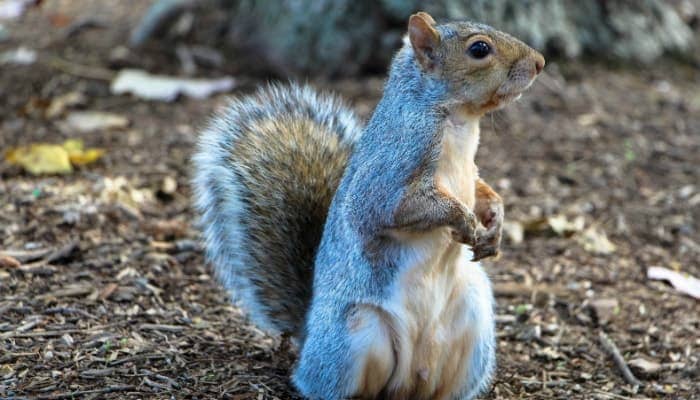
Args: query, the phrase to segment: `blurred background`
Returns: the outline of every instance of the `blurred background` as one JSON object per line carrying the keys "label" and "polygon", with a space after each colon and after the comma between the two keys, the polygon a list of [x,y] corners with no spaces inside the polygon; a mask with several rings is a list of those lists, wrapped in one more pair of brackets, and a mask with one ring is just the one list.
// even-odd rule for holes
{"label": "blurred background", "polygon": [[700,398],[700,107],[700,0],[491,0],[291,0],[275,2],[240,0],[0,0],[0,398],[185,398],[280,399],[297,398],[287,379],[295,356],[285,344],[247,324],[240,310],[231,305],[203,260],[190,198],[189,159],[199,131],[229,96],[244,95],[269,80],[299,80],[341,94],[365,120],[380,97],[386,69],[403,36],[408,15],[421,9],[441,20],[468,19],[487,23],[518,37],[546,54],[546,70],[520,101],[483,119],[478,164],[482,175],[505,198],[507,223],[501,259],[485,261],[497,295],[498,371],[488,399],[548,398]]}

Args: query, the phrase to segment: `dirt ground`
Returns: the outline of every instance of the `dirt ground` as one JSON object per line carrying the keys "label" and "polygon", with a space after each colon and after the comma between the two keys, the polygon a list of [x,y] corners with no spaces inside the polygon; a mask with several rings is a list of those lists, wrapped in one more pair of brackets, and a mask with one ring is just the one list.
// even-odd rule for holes
{"label": "dirt ground", "polygon": [[[48,1],[19,20],[5,23],[12,37],[0,44],[0,52],[23,45],[38,51],[39,59],[32,65],[0,65],[0,150],[36,142],[60,143],[70,137],[107,151],[99,161],[68,174],[36,177],[4,162],[0,163],[0,253],[14,257],[0,259],[0,398],[115,398],[280,399],[297,398],[288,378],[294,359],[293,350],[246,323],[242,311],[231,305],[203,259],[190,198],[189,159],[198,131],[227,94],[204,100],[182,99],[169,104],[110,94],[108,78],[120,67],[129,66],[172,75],[182,72],[171,47],[155,45],[120,56],[115,48],[124,44],[146,2],[80,1]],[[509,228],[501,259],[485,263],[494,283],[497,299],[498,370],[487,399],[634,399],[645,398],[700,399],[700,302],[662,282],[646,279],[649,266],[661,266],[700,277],[700,70],[667,62],[647,67],[618,69],[607,66],[550,62],[544,75],[518,103],[485,119],[477,163],[482,174],[504,197]],[[64,113],[47,116],[47,107],[59,96],[75,91],[86,99],[72,108],[106,111],[128,118],[129,127],[84,133],[65,128]],[[366,118],[380,95],[382,77],[315,84],[339,92]],[[222,66],[199,69],[198,76],[235,75],[240,84],[232,94],[245,93],[262,82],[241,70],[235,58],[228,58]],[[642,385],[630,385],[600,341],[601,331],[612,340]],[[66,33],[86,16],[96,17],[102,26]],[[641,359],[652,363],[640,371]]]}

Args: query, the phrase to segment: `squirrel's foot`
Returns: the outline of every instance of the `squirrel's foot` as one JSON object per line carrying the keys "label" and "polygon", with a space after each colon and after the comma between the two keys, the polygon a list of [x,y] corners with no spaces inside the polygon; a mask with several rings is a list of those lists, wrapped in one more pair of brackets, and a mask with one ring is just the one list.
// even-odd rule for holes
{"label": "squirrel's foot", "polygon": [[473,247],[473,261],[477,261],[492,256],[498,256],[500,252],[500,247],[504,217],[503,202],[493,202],[488,205],[490,206],[479,213],[479,218],[481,223],[486,229],[477,229],[475,243]]}
{"label": "squirrel's foot", "polygon": [[472,248],[473,252],[473,256],[472,261],[478,261],[488,257],[497,256],[500,254],[500,236],[496,238],[487,234],[482,235],[478,235],[476,243]]}

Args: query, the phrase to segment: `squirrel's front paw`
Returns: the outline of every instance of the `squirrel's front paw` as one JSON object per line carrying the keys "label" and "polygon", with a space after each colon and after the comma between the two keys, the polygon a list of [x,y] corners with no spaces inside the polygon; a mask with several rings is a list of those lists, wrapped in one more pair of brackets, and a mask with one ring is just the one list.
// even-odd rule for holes
{"label": "squirrel's front paw", "polygon": [[470,210],[466,208],[463,208],[461,217],[458,221],[452,228],[452,238],[457,242],[473,246],[476,244],[477,237],[476,236],[476,229],[478,222],[476,215]]}
{"label": "squirrel's front paw", "polygon": [[477,261],[489,257],[499,255],[504,217],[503,202],[491,202],[488,207],[478,211],[478,216],[480,221],[484,228],[476,230],[476,239],[473,248],[473,261]]}

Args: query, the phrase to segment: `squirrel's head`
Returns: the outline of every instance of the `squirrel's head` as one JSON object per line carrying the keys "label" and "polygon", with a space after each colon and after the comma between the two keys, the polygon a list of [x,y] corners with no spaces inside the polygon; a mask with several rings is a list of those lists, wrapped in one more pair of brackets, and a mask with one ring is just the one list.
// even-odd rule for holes
{"label": "squirrel's head", "polygon": [[514,37],[482,24],[467,22],[454,22],[438,25],[430,15],[424,12],[418,12],[410,17],[408,27],[408,40],[413,50],[415,61],[424,74],[446,82],[448,87],[448,101],[469,114],[480,115],[499,108],[520,96],[531,84],[544,67],[545,61],[542,55]]}

